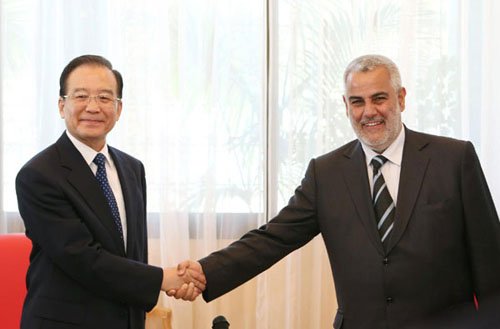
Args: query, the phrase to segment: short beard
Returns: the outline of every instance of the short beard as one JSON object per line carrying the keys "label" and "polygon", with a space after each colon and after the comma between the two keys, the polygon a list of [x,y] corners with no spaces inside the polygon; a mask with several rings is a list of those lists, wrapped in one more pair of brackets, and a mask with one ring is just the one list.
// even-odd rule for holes
{"label": "short beard", "polygon": [[352,127],[358,139],[364,144],[373,150],[378,153],[383,153],[394,141],[397,137],[400,131],[402,124],[401,115],[398,116],[397,113],[401,113],[399,103],[398,103],[395,109],[394,113],[392,113],[395,122],[393,122],[391,127],[387,126],[387,120],[384,120],[384,124],[386,124],[386,132],[384,136],[378,140],[374,141],[370,141],[363,133],[362,128],[357,126],[350,116],[349,117]]}

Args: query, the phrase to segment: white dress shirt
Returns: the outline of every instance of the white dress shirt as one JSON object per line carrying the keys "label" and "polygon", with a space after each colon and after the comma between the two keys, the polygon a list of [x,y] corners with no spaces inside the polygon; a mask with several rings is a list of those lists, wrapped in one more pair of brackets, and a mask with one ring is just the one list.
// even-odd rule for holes
{"label": "white dress shirt", "polygon": [[[397,198],[399,185],[401,166],[405,137],[405,130],[403,126],[398,136],[394,141],[381,155],[382,155],[389,160],[381,167],[382,174],[386,183],[387,187],[396,207],[397,205]],[[370,186],[371,195],[373,195],[373,169],[371,163],[372,159],[378,154],[369,147],[361,142],[363,150],[365,154],[366,164]]]}
{"label": "white dress shirt", "polygon": [[107,143],[105,144],[101,151],[97,152],[93,149],[80,141],[73,136],[66,130],[67,135],[73,144],[81,154],[91,169],[95,176],[98,168],[93,161],[97,153],[101,153],[106,157],[105,165],[108,181],[113,192],[119,211],[123,233],[125,249],[127,244],[127,236],[126,213],[122,191],[116,167],[108,151]]}

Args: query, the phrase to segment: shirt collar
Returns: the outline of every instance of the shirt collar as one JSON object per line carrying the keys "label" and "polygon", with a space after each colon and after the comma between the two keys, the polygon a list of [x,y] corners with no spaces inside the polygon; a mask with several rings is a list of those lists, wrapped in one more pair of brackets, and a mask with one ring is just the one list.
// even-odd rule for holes
{"label": "shirt collar", "polygon": [[[400,167],[401,166],[403,150],[405,138],[405,130],[404,125],[397,137],[393,142],[382,154],[385,157],[391,162],[396,165]],[[371,148],[360,141],[364,152],[367,166],[369,166],[372,160],[375,156],[380,155],[371,149]]]}
{"label": "shirt collar", "polygon": [[105,143],[102,149],[98,152],[93,149],[87,145],[80,141],[72,135],[66,129],[66,134],[73,144],[81,154],[89,166],[92,164],[94,159],[97,154],[98,153],[102,153],[105,157],[109,165],[111,165],[111,163],[108,148],[107,143]]}

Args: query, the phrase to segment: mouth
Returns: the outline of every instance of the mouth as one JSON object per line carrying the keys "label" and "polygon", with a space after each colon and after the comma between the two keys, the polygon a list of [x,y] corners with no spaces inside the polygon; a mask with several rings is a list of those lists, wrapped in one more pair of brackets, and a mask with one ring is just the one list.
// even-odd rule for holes
{"label": "mouth", "polygon": [[94,124],[98,124],[103,122],[102,120],[90,119],[80,119],[80,122],[85,123]]}
{"label": "mouth", "polygon": [[372,120],[373,121],[362,122],[361,125],[368,128],[377,127],[385,123],[385,121],[383,120],[374,121]]}

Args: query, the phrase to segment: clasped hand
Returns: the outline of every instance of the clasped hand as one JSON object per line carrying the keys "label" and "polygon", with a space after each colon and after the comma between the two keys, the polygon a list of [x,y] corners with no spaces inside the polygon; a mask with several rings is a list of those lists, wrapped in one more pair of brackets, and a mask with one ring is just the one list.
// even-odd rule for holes
{"label": "clasped hand", "polygon": [[164,276],[161,290],[165,291],[168,295],[176,298],[177,299],[181,299],[189,301],[193,301],[205,290],[206,280],[201,264],[195,261],[188,260],[181,263],[175,268],[166,268],[162,271]]}

